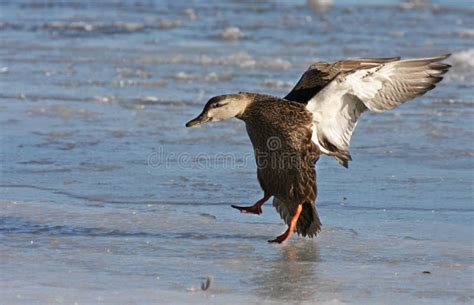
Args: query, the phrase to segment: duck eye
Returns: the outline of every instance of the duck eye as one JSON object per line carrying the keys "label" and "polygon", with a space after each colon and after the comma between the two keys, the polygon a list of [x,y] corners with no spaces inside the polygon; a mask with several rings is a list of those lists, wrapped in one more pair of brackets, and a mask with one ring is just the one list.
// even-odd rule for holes
{"label": "duck eye", "polygon": [[218,103],[214,104],[210,107],[212,108],[216,108],[221,107],[226,105],[228,103]]}

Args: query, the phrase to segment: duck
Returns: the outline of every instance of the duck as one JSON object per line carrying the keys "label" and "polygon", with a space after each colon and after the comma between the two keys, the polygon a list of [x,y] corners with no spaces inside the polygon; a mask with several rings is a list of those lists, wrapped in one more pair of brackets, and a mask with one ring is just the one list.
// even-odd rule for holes
{"label": "duck", "polygon": [[265,202],[273,197],[273,205],[287,226],[285,232],[273,239],[267,240],[272,243],[284,243],[295,233],[300,236],[312,238],[320,233],[322,226],[316,207],[317,190],[316,177],[316,164],[321,156],[333,157],[341,165],[346,168],[352,159],[349,149],[351,137],[362,114],[367,111],[382,112],[394,109],[404,103],[433,89],[442,79],[451,66],[443,62],[450,54],[424,58],[403,59],[399,57],[383,58],[356,58],[337,61],[332,63],[316,62],[305,71],[291,91],[284,98],[257,93],[243,92],[215,96],[208,101],[199,115],[185,124],[186,127],[194,127],[209,122],[222,121],[233,117],[243,121],[254,150],[258,181],[263,192],[263,197],[251,206],[231,206],[243,213],[260,215]]}

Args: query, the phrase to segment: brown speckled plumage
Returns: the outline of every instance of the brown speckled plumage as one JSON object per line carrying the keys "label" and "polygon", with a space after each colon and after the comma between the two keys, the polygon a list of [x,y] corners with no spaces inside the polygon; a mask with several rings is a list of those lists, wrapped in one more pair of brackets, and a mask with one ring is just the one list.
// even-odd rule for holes
{"label": "brown speckled plumage", "polygon": [[303,204],[303,210],[296,226],[296,232],[304,236],[315,236],[320,229],[321,225],[315,206],[315,202],[317,194],[315,164],[321,152],[311,139],[312,114],[303,105],[272,96],[249,93],[243,93],[249,97],[250,102],[245,112],[237,117],[245,122],[247,131],[254,148],[257,167],[257,178],[266,196],[274,196],[274,205],[285,223],[289,224],[291,217],[294,213],[297,204]]}

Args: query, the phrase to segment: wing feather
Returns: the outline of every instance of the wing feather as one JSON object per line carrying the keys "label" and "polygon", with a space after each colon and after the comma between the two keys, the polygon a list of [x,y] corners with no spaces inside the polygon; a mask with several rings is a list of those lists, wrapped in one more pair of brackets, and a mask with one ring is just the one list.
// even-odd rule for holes
{"label": "wing feather", "polygon": [[353,87],[348,91],[357,97],[372,111],[381,112],[392,109],[417,96],[419,96],[434,88],[436,83],[442,80],[442,75],[448,71],[450,65],[437,63],[447,58],[447,55],[437,57],[405,60],[384,64],[378,67],[366,70],[359,70],[347,76],[347,81]]}
{"label": "wing feather", "polygon": [[313,115],[313,134],[312,139],[319,147],[323,153],[334,156],[345,168],[351,159],[349,147],[352,134],[362,113],[368,109],[375,112],[382,112],[393,109],[413,98],[421,95],[434,88],[436,83],[441,82],[443,74],[447,72],[450,66],[440,62],[450,55],[446,55],[438,57],[392,61],[379,64],[377,66],[339,73],[336,77],[312,98],[308,101],[307,108]]}
{"label": "wing feather", "polygon": [[302,76],[290,93],[284,97],[285,99],[305,104],[325,86],[339,74],[345,72],[379,66],[381,64],[399,60],[399,57],[394,57],[390,58],[358,58],[338,61],[333,63],[319,62],[313,63]]}

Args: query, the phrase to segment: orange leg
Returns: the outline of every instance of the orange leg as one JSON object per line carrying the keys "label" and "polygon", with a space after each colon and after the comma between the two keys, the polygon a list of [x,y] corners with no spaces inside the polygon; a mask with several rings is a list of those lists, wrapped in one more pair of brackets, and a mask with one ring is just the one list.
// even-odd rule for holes
{"label": "orange leg", "polygon": [[264,196],[263,198],[258,201],[253,205],[252,206],[244,207],[234,205],[230,205],[234,208],[238,209],[242,213],[256,214],[258,215],[262,213],[262,211],[261,206],[272,196]]}
{"label": "orange leg", "polygon": [[298,204],[295,213],[291,219],[287,230],[281,235],[272,240],[267,241],[273,243],[281,243],[289,239],[295,230],[298,219],[302,211],[302,204]]}

